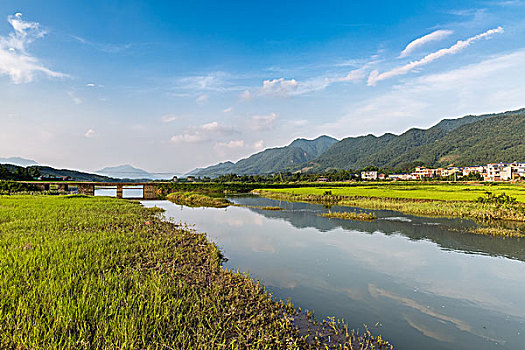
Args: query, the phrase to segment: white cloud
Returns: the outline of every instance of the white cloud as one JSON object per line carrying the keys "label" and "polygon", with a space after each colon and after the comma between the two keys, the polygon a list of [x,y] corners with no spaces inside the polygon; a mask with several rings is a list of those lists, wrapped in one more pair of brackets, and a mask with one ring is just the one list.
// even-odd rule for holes
{"label": "white cloud", "polygon": [[92,129],[90,129],[83,135],[87,138],[91,138],[95,136],[95,131]]}
{"label": "white cloud", "polygon": [[241,99],[246,101],[251,99],[252,97],[252,95],[249,90],[244,90],[241,95],[240,94]]}
{"label": "white cloud", "polygon": [[229,148],[231,149],[236,148],[240,148],[244,147],[245,144],[243,140],[232,140],[228,142],[217,142],[215,145],[215,147],[224,148]]}
{"label": "white cloud", "polygon": [[225,109],[224,108],[223,113],[228,113],[232,112],[233,108],[234,107],[229,107]]}
{"label": "white cloud", "polygon": [[77,103],[77,105],[82,103],[83,101],[82,99],[75,95],[75,93],[71,91],[67,92],[68,96],[71,97],[71,98],[76,105]]}
{"label": "white cloud", "polygon": [[200,142],[206,140],[203,135],[197,133],[193,134],[189,133],[184,133],[184,134],[172,136],[170,140],[173,143],[193,143]]}
{"label": "white cloud", "polygon": [[164,123],[170,123],[177,120],[178,118],[177,116],[173,115],[165,115],[161,117],[161,121]]}
{"label": "white cloud", "polygon": [[377,70],[372,71],[369,76],[368,81],[368,86],[374,86],[377,82],[397,76],[406,74],[415,69],[430,63],[444,56],[454,54],[461,51],[469,46],[474,42],[485,38],[489,38],[495,34],[504,32],[503,27],[497,27],[497,28],[489,30],[485,32],[469,38],[463,41],[459,41],[451,47],[442,49],[427,55],[420,60],[411,62],[403,66],[395,68],[389,71],[380,74]]}
{"label": "white cloud", "polygon": [[32,82],[35,73],[42,73],[48,76],[57,78],[66,76],[65,74],[53,71],[41,64],[38,59],[30,55],[27,51],[27,46],[35,40],[43,37],[47,33],[39,28],[39,24],[35,22],[29,22],[23,21],[21,12],[8,17],[8,22],[14,30],[7,36],[0,36],[0,75],[8,75],[13,83]]}
{"label": "white cloud", "polygon": [[262,140],[258,140],[260,141],[255,142],[254,146],[252,147],[256,150],[262,150],[264,147],[264,141]]}
{"label": "white cloud", "polygon": [[88,87],[94,87],[97,85],[93,83],[89,83],[85,85]]}
{"label": "white cloud", "polygon": [[357,136],[373,132],[376,136],[386,132],[401,133],[412,127],[428,128],[444,118],[459,117],[469,114],[482,114],[522,108],[525,94],[525,80],[516,78],[516,72],[525,71],[525,49],[511,53],[495,56],[477,63],[443,72],[408,78],[385,93],[349,104],[346,108],[347,112],[339,119],[322,125],[319,129],[326,133],[330,133],[337,137]]}
{"label": "white cloud", "polygon": [[299,83],[294,79],[288,80],[284,78],[278,78],[280,79],[266,80],[263,83],[263,87],[259,89],[259,95],[272,95],[287,96],[293,94],[297,90]]}
{"label": "white cloud", "polygon": [[255,115],[251,117],[249,121],[248,128],[254,131],[259,131],[268,130],[273,128],[274,124],[278,117],[276,113],[271,113],[267,115]]}
{"label": "white cloud", "polygon": [[235,132],[233,128],[223,126],[216,121],[204,124],[197,127],[191,127],[187,129],[181,134],[172,136],[170,140],[173,143],[194,143],[208,141],[216,138],[233,134]]}
{"label": "white cloud", "polygon": [[416,39],[409,43],[406,47],[401,53],[399,57],[405,57],[412,53],[412,52],[431,41],[436,41],[441,40],[447,37],[454,32],[450,30],[437,30],[433,32]]}
{"label": "white cloud", "polygon": [[204,94],[202,94],[198,96],[195,101],[198,103],[203,103],[207,101],[208,99],[208,95]]}

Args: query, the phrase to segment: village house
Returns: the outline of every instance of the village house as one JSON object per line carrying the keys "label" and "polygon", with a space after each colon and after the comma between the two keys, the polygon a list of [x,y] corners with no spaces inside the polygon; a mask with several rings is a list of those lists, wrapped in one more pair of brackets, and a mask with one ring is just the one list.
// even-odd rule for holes
{"label": "village house", "polygon": [[467,176],[472,173],[484,174],[484,167],[482,166],[469,166],[463,168],[462,173],[463,176]]}
{"label": "village house", "polygon": [[417,180],[419,179],[411,174],[392,174],[388,176],[389,179],[396,180]]}
{"label": "village house", "polygon": [[363,171],[365,172],[361,172],[361,179],[364,180],[377,180],[378,178],[378,172],[376,171]]}

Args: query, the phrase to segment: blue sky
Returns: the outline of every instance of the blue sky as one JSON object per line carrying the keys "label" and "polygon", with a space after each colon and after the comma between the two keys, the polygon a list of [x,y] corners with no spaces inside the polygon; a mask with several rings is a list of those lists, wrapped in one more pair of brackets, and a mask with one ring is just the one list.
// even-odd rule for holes
{"label": "blue sky", "polygon": [[0,157],[21,156],[54,166],[90,170],[126,163],[155,172],[182,172],[221,161],[236,160],[268,147],[283,146],[298,137],[312,138],[324,134],[340,138],[365,134],[400,133],[411,127],[429,127],[443,118],[508,110],[525,107],[525,1],[519,1],[227,1],[46,1],[4,0],[0,7]]}

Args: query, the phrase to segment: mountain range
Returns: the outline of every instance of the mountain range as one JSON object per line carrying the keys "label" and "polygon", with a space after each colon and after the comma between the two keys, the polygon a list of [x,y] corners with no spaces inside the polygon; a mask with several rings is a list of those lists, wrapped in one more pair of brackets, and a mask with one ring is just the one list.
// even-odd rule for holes
{"label": "mountain range", "polygon": [[225,162],[205,168],[199,168],[187,173],[190,175],[203,177],[208,176],[213,177],[232,173],[241,174],[265,174],[278,172],[293,168],[312,160],[326,152],[331,146],[339,141],[329,136],[323,135],[313,140],[309,140],[301,138],[295,140],[287,146],[283,147],[266,149],[251,156],[245,159],[242,159],[235,163],[231,162]]}
{"label": "mountain range", "polygon": [[268,149],[241,160],[236,163],[226,162],[192,171],[191,175],[212,177],[230,173],[254,175],[291,171],[312,172],[320,172],[332,169],[351,169],[358,170],[370,166],[375,166],[388,170],[395,170],[409,168],[415,164],[424,164],[432,167],[453,165],[460,166],[501,162],[525,161],[525,108],[517,110],[494,114],[470,115],[455,119],[444,119],[429,129],[412,128],[399,135],[388,133],[381,136],[370,135],[345,138],[339,141],[325,135],[312,140],[298,139],[284,147]]}

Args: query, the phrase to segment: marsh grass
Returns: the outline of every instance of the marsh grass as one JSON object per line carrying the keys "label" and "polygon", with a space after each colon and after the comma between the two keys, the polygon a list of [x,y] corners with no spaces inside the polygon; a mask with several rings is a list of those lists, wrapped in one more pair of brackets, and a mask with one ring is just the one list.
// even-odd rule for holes
{"label": "marsh grass", "polygon": [[174,192],[167,195],[165,198],[177,204],[192,207],[207,207],[224,208],[234,204],[225,198],[221,197],[212,197],[208,195],[194,192]]}
{"label": "marsh grass", "polygon": [[[0,196],[0,348],[5,349],[307,349],[334,347],[313,333],[301,336],[290,318],[298,314],[291,304],[273,301],[259,283],[243,274],[221,268],[222,255],[215,245],[207,241],[206,236],[163,221],[158,217],[159,209],[145,209],[135,202],[102,197],[62,196]],[[354,349],[378,349],[378,339],[366,333],[348,340],[354,342]],[[348,343],[336,348],[351,348]],[[386,344],[379,348],[390,349],[390,345]]]}
{"label": "marsh grass", "polygon": [[[496,233],[501,232],[500,236],[507,236],[511,230],[502,229],[498,231],[495,226],[495,222],[504,221],[525,222],[525,204],[516,202],[509,204],[504,204],[491,202],[461,201],[422,200],[414,199],[386,198],[362,197],[350,197],[330,195],[302,194],[295,194],[288,192],[257,190],[260,195],[267,198],[292,201],[298,201],[322,204],[328,206],[338,205],[380,210],[392,210],[414,215],[427,216],[452,217],[468,218],[476,220],[493,229],[480,229],[474,233],[482,234],[499,235]],[[512,230],[513,231],[520,232],[520,229]]]}

